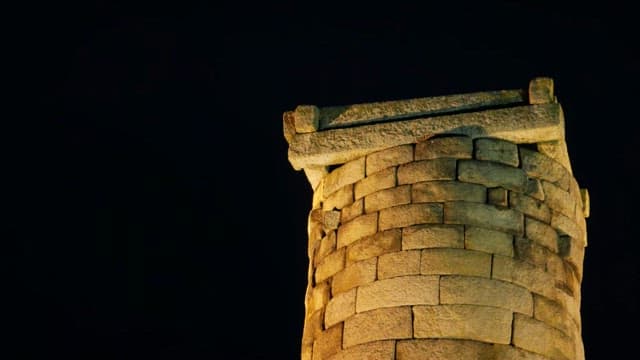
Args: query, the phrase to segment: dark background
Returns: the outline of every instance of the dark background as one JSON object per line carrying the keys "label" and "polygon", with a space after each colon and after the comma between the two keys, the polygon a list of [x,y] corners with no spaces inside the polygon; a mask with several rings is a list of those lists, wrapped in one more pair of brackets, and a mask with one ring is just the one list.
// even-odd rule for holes
{"label": "dark background", "polygon": [[4,319],[7,359],[55,358],[76,359],[299,359],[306,280],[306,218],[312,194],[304,174],[290,167],[281,127],[282,113],[304,103],[322,106],[526,87],[533,76],[552,76],[566,117],[567,141],[576,179],[592,194],[582,303],[583,331],[587,359],[621,358],[636,348],[634,326],[638,321],[639,259],[638,230],[633,222],[638,200],[637,168],[639,52],[633,8],[610,2],[577,5],[474,1],[425,6],[370,2],[356,7],[321,2],[315,5],[195,2],[116,4],[104,0],[32,6],[15,32],[21,87],[27,100],[8,135],[5,167],[8,234],[5,251],[10,256]]}

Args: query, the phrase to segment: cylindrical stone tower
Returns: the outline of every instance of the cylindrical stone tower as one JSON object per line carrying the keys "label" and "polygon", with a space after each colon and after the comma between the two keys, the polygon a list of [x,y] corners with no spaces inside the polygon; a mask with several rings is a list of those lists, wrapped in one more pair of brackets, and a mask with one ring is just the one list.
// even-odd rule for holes
{"label": "cylindrical stone tower", "polygon": [[507,90],[323,108],[304,105],[284,114],[284,133],[289,145],[289,160],[296,170],[304,169],[314,191],[308,226],[309,271],[302,348],[302,360],[337,359],[553,359],[564,360],[585,359],[581,337],[580,294],[589,202],[587,190],[580,189],[572,173],[564,136],[563,112],[553,93],[553,81],[547,77],[531,80],[528,90]]}

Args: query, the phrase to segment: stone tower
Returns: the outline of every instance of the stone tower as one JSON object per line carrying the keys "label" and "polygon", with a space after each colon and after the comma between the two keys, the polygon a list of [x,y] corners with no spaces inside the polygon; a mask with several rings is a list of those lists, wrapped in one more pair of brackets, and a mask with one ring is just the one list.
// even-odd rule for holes
{"label": "stone tower", "polygon": [[584,359],[580,317],[581,284],[589,202],[588,191],[580,189],[572,173],[565,140],[563,111],[553,92],[553,81],[549,78],[535,78],[525,90],[494,91],[320,108],[306,104],[283,114],[284,134],[289,146],[288,159],[295,169],[304,171],[314,191],[308,222],[309,271],[302,348],[302,360],[337,359],[559,359],[565,360]]}

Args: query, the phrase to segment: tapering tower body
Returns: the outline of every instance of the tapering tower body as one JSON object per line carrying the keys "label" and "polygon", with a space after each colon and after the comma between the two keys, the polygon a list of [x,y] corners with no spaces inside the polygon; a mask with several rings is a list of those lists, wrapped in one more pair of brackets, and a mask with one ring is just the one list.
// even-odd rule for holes
{"label": "tapering tower body", "polygon": [[554,95],[552,78],[533,78],[527,90],[506,90],[322,108],[304,105],[284,114],[284,133],[289,145],[289,160],[296,170],[304,170],[314,190],[308,225],[309,271],[302,348],[302,360],[337,359],[584,359],[580,317],[581,284],[589,202],[587,190],[580,189],[572,173],[564,133],[564,120],[561,107]]}

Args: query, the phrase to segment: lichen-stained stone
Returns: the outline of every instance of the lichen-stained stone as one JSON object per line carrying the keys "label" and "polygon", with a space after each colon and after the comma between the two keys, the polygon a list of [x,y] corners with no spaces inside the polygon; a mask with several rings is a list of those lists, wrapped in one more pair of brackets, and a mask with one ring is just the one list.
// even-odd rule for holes
{"label": "lichen-stained stone", "polygon": [[557,231],[550,226],[544,223],[528,217],[525,217],[525,236],[536,243],[543,246],[556,253],[558,252],[558,236]]}
{"label": "lichen-stained stone", "polygon": [[475,150],[474,155],[477,160],[484,160],[502,163],[511,166],[516,167],[519,165],[518,146],[514,143],[494,138],[481,138],[475,140]]}
{"label": "lichen-stained stone", "polygon": [[384,341],[376,341],[365,343],[351,347],[338,353],[329,359],[331,360],[360,360],[364,359],[371,360],[395,360],[395,340],[386,340]]}
{"label": "lichen-stained stone", "polygon": [[350,221],[339,226],[337,234],[337,247],[340,248],[348,245],[359,239],[376,233],[378,224],[378,213],[371,213],[373,214],[362,215]]}
{"label": "lichen-stained stone", "polygon": [[486,200],[486,188],[482,185],[445,180],[443,181],[429,181],[416,183],[412,185],[411,195],[413,203],[430,202],[459,201],[461,200],[484,203]]}
{"label": "lichen-stained stone", "polygon": [[343,337],[343,324],[340,323],[327,329],[320,334],[319,335],[314,342],[313,347],[313,353],[312,360],[321,360],[329,358],[332,355],[338,352],[341,348]]}
{"label": "lichen-stained stone", "polygon": [[356,304],[356,312],[360,313],[378,308],[394,307],[406,305],[433,305],[438,304],[439,282],[439,276],[429,276],[415,275],[411,276],[396,277],[388,279],[379,280],[362,286],[357,289]]}
{"label": "lichen-stained stone", "polygon": [[533,178],[528,178],[526,187],[524,193],[524,194],[541,201],[543,201],[545,198],[544,194],[540,180]]}
{"label": "lichen-stained stone", "polygon": [[533,315],[533,298],[531,293],[526,289],[520,286],[510,283],[497,280],[479,277],[463,276],[440,276],[440,304],[471,304],[498,307],[529,315]]}
{"label": "lichen-stained stone", "polygon": [[338,323],[355,314],[356,289],[355,288],[345,292],[341,293],[333,297],[328,303],[326,307],[324,321],[326,329]]}
{"label": "lichen-stained stone", "polygon": [[513,209],[521,212],[531,217],[546,223],[550,223],[551,219],[551,214],[550,210],[547,205],[543,202],[539,201],[532,197],[516,192],[511,192],[509,195],[509,206]]}
{"label": "lichen-stained stone", "polygon": [[378,279],[384,279],[398,276],[415,275],[420,274],[420,268],[421,252],[418,250],[412,250],[408,251],[402,251],[381,255],[378,259]]}
{"label": "lichen-stained stone", "polygon": [[579,241],[568,236],[559,236],[559,255],[571,265],[575,271],[577,276],[580,281],[582,280],[583,266],[585,251],[584,245]]}
{"label": "lichen-stained stone", "polygon": [[574,339],[579,335],[579,330],[576,324],[565,309],[557,302],[539,295],[534,295],[534,318],[560,330],[568,336]]}
{"label": "lichen-stained stone", "polygon": [[448,158],[440,158],[436,159],[416,161],[399,166],[397,172],[397,180],[399,185],[408,184],[425,181],[440,180],[451,180],[455,179],[456,173],[456,160]]}
{"label": "lichen-stained stone", "polygon": [[345,264],[345,256],[346,250],[342,248],[326,256],[315,269],[315,279],[316,283],[321,282],[327,279],[343,269]]}
{"label": "lichen-stained stone", "polygon": [[556,211],[552,211],[551,220],[551,226],[559,231],[560,235],[567,235],[575,239],[580,242],[582,246],[586,246],[586,235],[585,230],[578,225],[576,221]]}
{"label": "lichen-stained stone", "polygon": [[542,181],[542,185],[545,193],[545,203],[550,208],[561,213],[570,218],[574,218],[575,214],[576,202],[574,197],[570,195],[567,191],[563,190],[555,185],[546,181]]}
{"label": "lichen-stained stone", "polygon": [[509,345],[511,338],[512,312],[503,308],[462,304],[454,304],[450,305],[419,305],[413,307],[414,319],[414,338],[453,338],[475,340]]}
{"label": "lichen-stained stone", "polygon": [[375,281],[377,269],[377,258],[372,258],[367,260],[357,262],[351,264],[343,270],[335,274],[332,280],[332,294],[335,296],[340,293],[347,291],[355,287],[360,286]]}
{"label": "lichen-stained stone", "polygon": [[494,205],[498,206],[507,207],[508,205],[508,190],[501,187],[491,188],[487,189],[487,202]]}
{"label": "lichen-stained stone", "polygon": [[491,230],[479,227],[469,226],[465,226],[465,248],[472,250],[476,250],[512,257],[514,253],[513,246],[513,240],[514,236],[500,231]]}
{"label": "lichen-stained stone", "polygon": [[341,209],[353,203],[353,184],[351,184],[341,188],[334,192],[325,199],[322,203],[322,209],[326,211],[337,209]]}
{"label": "lichen-stained stone", "polygon": [[547,249],[526,238],[516,237],[514,242],[515,258],[529,263],[534,265],[542,269],[546,269],[547,257],[550,255]]}
{"label": "lichen-stained stone", "polygon": [[442,204],[436,203],[422,203],[420,204],[413,204],[401,205],[380,210],[379,214],[379,222],[378,226],[380,231],[394,228],[410,226],[415,224],[430,223],[442,223],[443,215],[443,209]]}
{"label": "lichen-stained stone", "polygon": [[492,266],[491,278],[510,282],[522,286],[535,293],[543,295],[553,299],[556,295],[554,280],[552,275],[548,273],[543,269],[527,262],[508,257],[498,255],[494,255]]}
{"label": "lichen-stained stone", "polygon": [[397,146],[369,154],[366,157],[366,176],[370,176],[375,173],[384,169],[413,161],[414,157],[414,153],[413,144],[407,144],[405,145]]}
{"label": "lichen-stained stone", "polygon": [[337,190],[345,186],[352,184],[365,177],[365,158],[363,157],[348,162],[337,168],[324,177],[323,186],[323,196],[327,197]]}
{"label": "lichen-stained stone", "polygon": [[494,162],[475,160],[460,160],[458,163],[458,180],[464,182],[480,184],[489,187],[503,187],[510,190],[522,192],[526,189],[527,181],[527,177],[523,170],[521,169]]}
{"label": "lichen-stained stone", "polygon": [[344,223],[349,221],[358,216],[362,215],[364,211],[364,199],[362,198],[349,205],[342,208],[341,211],[341,222]]}
{"label": "lichen-stained stone", "polygon": [[402,249],[406,250],[428,248],[464,248],[464,227],[460,225],[423,224],[402,228]]}
{"label": "lichen-stained stone", "polygon": [[352,346],[372,341],[395,339],[404,339],[412,337],[412,310],[408,305],[403,307],[381,308],[357,314],[345,320],[344,324],[343,343],[343,348],[348,348]]}
{"label": "lichen-stained stone", "polygon": [[369,213],[377,211],[381,209],[392,207],[394,206],[407,204],[411,202],[411,185],[405,185],[387,189],[381,190],[370,194],[365,197],[364,202],[365,213]]}
{"label": "lichen-stained stone", "polygon": [[546,77],[538,77],[531,80],[529,84],[528,92],[529,104],[543,104],[550,103],[554,102],[555,98],[554,93],[554,83],[552,78]]}
{"label": "lichen-stained stone", "polygon": [[513,344],[516,346],[526,350],[541,354],[553,359],[570,360],[575,359],[575,345],[571,339],[559,330],[554,328],[547,324],[530,317],[516,313],[514,314],[513,335]]}
{"label": "lichen-stained stone", "polygon": [[461,201],[454,202],[444,202],[444,222],[451,224],[462,224],[483,227],[508,232],[514,234],[523,234],[524,228],[524,222],[522,213],[509,209],[502,208],[492,205]]}
{"label": "lichen-stained stone", "polygon": [[521,168],[525,171],[528,176],[552,182],[556,182],[565,176],[566,170],[561,164],[550,158],[536,151],[535,151],[522,147],[520,148]]}
{"label": "lichen-stained stone", "polygon": [[375,192],[384,189],[393,188],[396,184],[396,167],[390,167],[362,179],[355,183],[354,188],[354,195],[356,200]]}
{"label": "lichen-stained stone", "polygon": [[323,260],[326,255],[330,253],[336,249],[336,235],[335,231],[330,231],[326,236],[321,239],[318,247],[314,255],[314,260],[313,265],[316,266]]}
{"label": "lichen-stained stone", "polygon": [[426,249],[422,250],[421,265],[421,274],[426,275],[448,275],[453,274],[486,277],[490,277],[491,273],[491,254],[477,251],[460,249],[433,248],[435,249]]}
{"label": "lichen-stained stone", "polygon": [[401,229],[392,229],[390,230],[382,231],[361,239],[348,246],[347,251],[347,263],[364,260],[387,253],[400,251],[402,246],[402,240]]}
{"label": "lichen-stained stone", "polygon": [[415,160],[421,160],[443,158],[469,159],[472,157],[473,147],[473,142],[471,138],[466,136],[454,136],[452,137],[443,137],[433,138],[423,142],[417,142],[415,150]]}
{"label": "lichen-stained stone", "polygon": [[294,121],[295,129],[297,133],[310,133],[314,132],[318,129],[319,125],[319,117],[320,113],[319,108],[313,105],[301,105],[296,107],[293,115]]}

